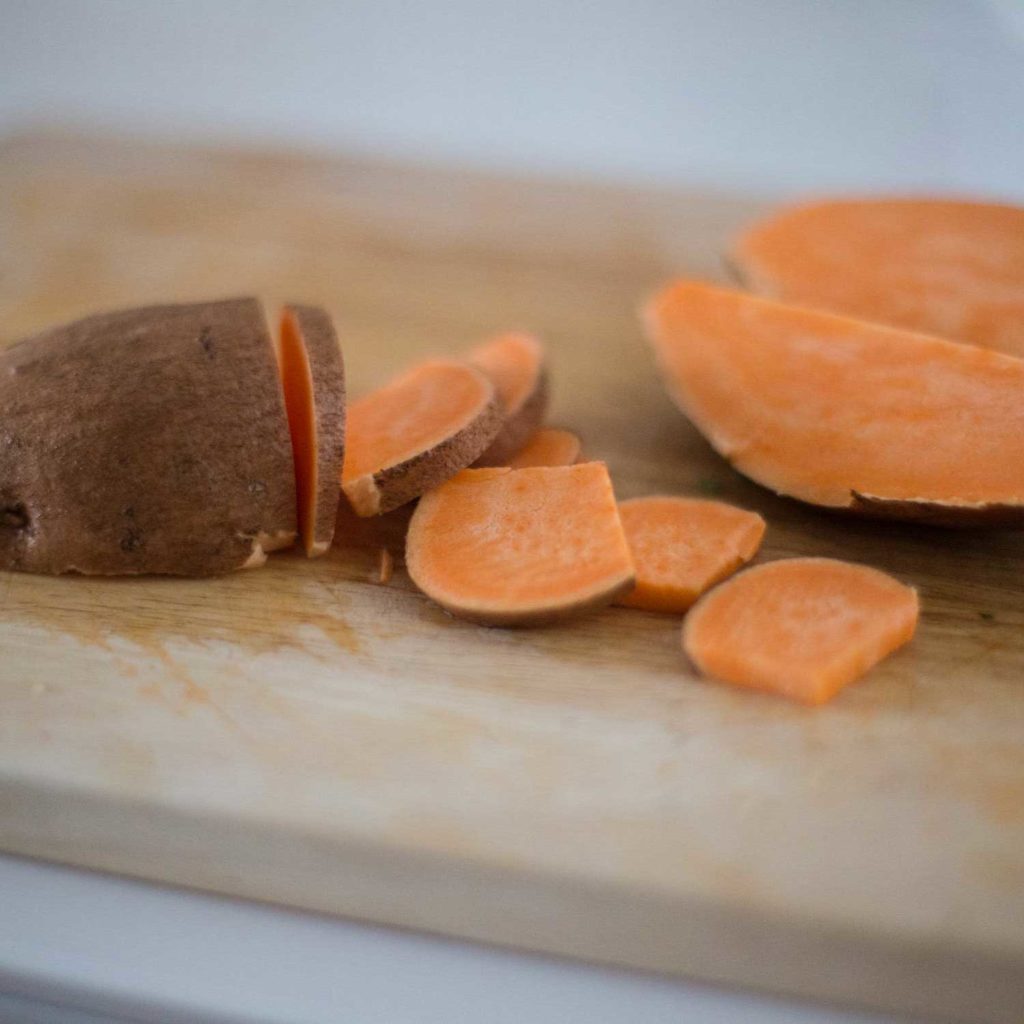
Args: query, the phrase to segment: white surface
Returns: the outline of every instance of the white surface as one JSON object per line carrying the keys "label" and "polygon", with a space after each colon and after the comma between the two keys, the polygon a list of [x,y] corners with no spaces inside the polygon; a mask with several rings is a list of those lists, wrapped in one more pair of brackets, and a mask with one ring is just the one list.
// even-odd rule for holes
{"label": "white surface", "polygon": [[842,0],[830,3],[807,0],[518,0],[512,3],[303,0],[177,0],[169,4],[125,0],[0,0],[0,128],[28,120],[85,121],[170,134],[293,139],[312,144],[520,168],[792,190],[926,187],[1024,197],[1024,42],[1021,0]]}
{"label": "white surface", "polygon": [[360,1024],[563,1024],[579,1021],[589,1024],[689,1024],[885,1024],[886,1018],[723,992],[709,987],[482,947],[216,897],[0,856],[0,1021],[89,1021],[113,1017],[148,1021],[353,1022]]}

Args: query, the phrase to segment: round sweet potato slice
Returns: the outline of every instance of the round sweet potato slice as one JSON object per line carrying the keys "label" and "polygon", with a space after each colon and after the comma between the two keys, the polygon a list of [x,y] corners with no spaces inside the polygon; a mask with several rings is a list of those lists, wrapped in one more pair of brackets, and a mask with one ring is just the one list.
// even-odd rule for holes
{"label": "round sweet potato slice", "polygon": [[835,509],[949,525],[1024,525],[1024,361],[986,349],[788,305],[685,280],[663,290],[645,309],[649,334],[670,394],[710,443],[742,473],[781,494]]}
{"label": "round sweet potato slice", "polygon": [[737,240],[730,261],[747,286],[768,297],[967,342],[1024,357],[1024,207],[936,198],[881,198],[834,200],[784,208],[748,228]]}
{"label": "round sweet potato slice", "polygon": [[209,575],[261,564],[268,551],[293,544],[296,533],[296,496],[292,449],[274,349],[263,311],[257,299],[244,298],[217,302],[145,307],[95,316],[54,328],[0,351],[0,568],[48,573]]}
{"label": "round sweet potato slice", "polygon": [[916,591],[874,568],[825,558],[801,558],[771,562],[745,571],[717,587],[697,603],[684,620],[682,639],[685,652],[702,673],[736,685],[770,691],[809,704],[822,704],[913,637],[919,617]]}
{"label": "round sweet potato slice", "polygon": [[548,387],[544,348],[536,337],[523,333],[508,333],[494,338],[472,349],[466,356],[467,360],[487,375],[494,385],[505,417],[501,430],[476,462],[479,466],[505,466],[543,423],[548,403]]}
{"label": "round sweet potato slice", "polygon": [[423,592],[454,615],[488,625],[523,626],[544,624],[604,606],[634,584],[633,564],[621,525],[608,472],[603,463],[589,463],[566,467],[468,469],[422,498],[410,521],[405,561],[411,578]]}
{"label": "round sweet potato slice", "polygon": [[329,548],[333,539],[340,496],[340,484],[345,448],[345,384],[342,354],[332,322],[323,309],[302,305],[289,305],[282,312],[278,342],[278,354],[295,461],[299,532],[307,557],[323,555]]}
{"label": "round sweet potato slice", "polygon": [[510,467],[515,469],[542,466],[558,466],[575,464],[580,459],[581,441],[577,435],[569,431],[556,428],[542,428],[534,433],[525,444],[509,462]]}
{"label": "round sweet potato slice", "polygon": [[446,480],[478,458],[500,430],[504,417],[493,386],[484,374],[463,361],[431,360],[412,368],[383,387],[352,403],[348,412],[348,430],[342,486],[353,509],[360,516],[378,515],[399,507]]}

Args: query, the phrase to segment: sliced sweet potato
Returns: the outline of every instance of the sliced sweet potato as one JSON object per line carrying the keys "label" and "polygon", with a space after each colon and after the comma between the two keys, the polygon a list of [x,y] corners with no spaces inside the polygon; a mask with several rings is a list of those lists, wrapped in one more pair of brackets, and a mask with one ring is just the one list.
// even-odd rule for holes
{"label": "sliced sweet potato", "polygon": [[695,605],[683,622],[683,650],[702,673],[738,685],[771,691],[809,704],[821,704],[913,637],[918,617],[917,592],[880,571],[864,566],[819,557],[775,561],[745,571],[711,591]]}
{"label": "sliced sweet potato", "polygon": [[285,307],[281,317],[278,352],[295,462],[299,531],[307,557],[323,555],[329,548],[333,539],[340,494],[339,482],[343,466],[345,442],[345,390],[343,360],[338,340],[329,316],[322,309],[301,305]]}
{"label": "sliced sweet potato", "polygon": [[535,432],[509,463],[511,468],[524,468],[542,466],[557,466],[572,465],[580,459],[581,443],[578,436],[568,431],[555,428],[544,428]]}
{"label": "sliced sweet potato", "polygon": [[0,352],[0,568],[50,573],[208,575],[263,563],[269,550],[293,544],[296,532],[296,496],[292,449],[274,349],[262,308],[254,298],[216,302],[146,307],[94,316],[44,332]]}
{"label": "sliced sweet potato", "polygon": [[889,199],[827,201],[783,209],[749,228],[736,242],[731,261],[747,285],[759,293],[786,301],[968,342],[1024,357],[1024,207],[940,199]]}
{"label": "sliced sweet potato", "polygon": [[477,465],[505,466],[543,422],[548,402],[548,391],[544,349],[539,340],[532,335],[521,333],[508,333],[494,338],[472,349],[466,356],[467,360],[487,375],[494,385],[505,417],[501,430],[477,461]]}
{"label": "sliced sweet potato", "polygon": [[721,502],[674,496],[651,496],[622,501],[618,507],[636,568],[636,587],[618,599],[618,604],[656,611],[683,613],[709,588],[735,571],[756,554],[765,531],[765,522],[759,515]]}
{"label": "sliced sweet potato", "polygon": [[667,287],[645,309],[649,334],[670,393],[711,444],[741,472],[777,492],[815,504],[873,515],[950,524],[1022,524],[1024,509],[1024,361],[989,350],[801,308],[685,280]]}
{"label": "sliced sweet potato", "polygon": [[600,462],[565,467],[467,469],[422,498],[411,519],[406,548],[406,563],[411,578],[424,593],[455,615],[489,625],[513,626],[542,624],[605,605],[634,584],[633,568],[606,467]]}
{"label": "sliced sweet potato", "polygon": [[503,414],[492,384],[484,374],[466,363],[448,360],[432,360],[416,366],[378,390],[352,403],[348,412],[347,438],[342,487],[354,510],[361,516],[377,515],[403,505],[446,480],[478,458],[502,428]]}

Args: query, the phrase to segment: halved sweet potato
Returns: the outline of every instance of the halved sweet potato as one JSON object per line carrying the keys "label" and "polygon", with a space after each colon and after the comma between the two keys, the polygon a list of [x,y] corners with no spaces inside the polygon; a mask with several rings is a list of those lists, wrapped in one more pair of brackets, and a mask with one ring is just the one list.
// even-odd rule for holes
{"label": "halved sweet potato", "polygon": [[0,568],[50,573],[207,575],[262,564],[268,551],[293,544],[296,532],[296,498],[292,448],[274,350],[262,308],[254,298],[216,302],[146,307],[94,316],[43,332],[0,352]]}
{"label": "halved sweet potato", "polygon": [[894,518],[909,518],[941,524],[1024,524],[1024,361],[980,348],[792,306],[685,280],[662,290],[645,309],[649,334],[670,393],[711,444],[741,472],[777,492],[819,505]]}
{"label": "halved sweet potato", "polygon": [[882,198],[864,200],[836,200],[784,208],[746,230],[737,240],[730,260],[746,284],[759,293],[782,300],[963,341],[1024,357],[1024,207],[944,199]]}
{"label": "halved sweet potato", "polygon": [[323,555],[329,548],[333,539],[340,495],[339,483],[344,459],[345,439],[345,389],[343,360],[338,340],[329,316],[320,308],[293,304],[282,311],[278,344],[278,353],[295,461],[299,532],[308,557]]}
{"label": "halved sweet potato", "polygon": [[543,624],[605,605],[633,585],[633,564],[620,521],[607,468],[600,462],[566,467],[493,468],[464,471],[422,498],[410,522],[406,548],[406,565],[412,579],[421,590],[452,614],[489,625],[516,626]]}
{"label": "halved sweet potato", "polygon": [[636,569],[636,588],[618,599],[617,604],[650,610],[677,613],[685,612],[706,590],[735,571],[756,554],[765,531],[765,521],[758,514],[717,501],[674,496],[646,496],[620,502],[619,510]]}
{"label": "halved sweet potato", "polygon": [[532,335],[521,333],[507,333],[475,347],[466,356],[467,360],[487,375],[494,385],[505,417],[501,430],[477,461],[476,465],[505,466],[542,424],[548,404],[548,391],[544,349],[539,340]]}
{"label": "halved sweet potato", "polygon": [[354,402],[348,410],[347,439],[342,487],[354,510],[361,516],[378,515],[411,501],[472,463],[490,445],[505,419],[492,384],[483,373],[464,362],[432,359],[413,368],[383,387]]}
{"label": "halved sweet potato", "polygon": [[525,444],[509,462],[511,468],[524,468],[540,466],[552,466],[571,465],[579,461],[581,449],[580,437],[569,431],[555,428],[542,428],[534,433]]}
{"label": "halved sweet potato", "polygon": [[682,640],[686,654],[703,673],[733,684],[770,691],[810,704],[821,704],[914,636],[918,615],[917,592],[874,568],[825,558],[801,558],[777,561],[749,569],[717,587],[699,601],[684,620]]}

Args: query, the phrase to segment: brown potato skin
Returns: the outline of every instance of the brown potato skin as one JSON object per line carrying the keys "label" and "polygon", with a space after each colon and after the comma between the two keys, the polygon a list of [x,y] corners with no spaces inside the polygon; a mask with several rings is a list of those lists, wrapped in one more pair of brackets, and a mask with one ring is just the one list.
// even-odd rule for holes
{"label": "brown potato skin", "polygon": [[435,447],[420,452],[405,461],[379,471],[370,478],[366,476],[347,481],[343,488],[354,511],[362,517],[379,515],[393,510],[415,499],[471,465],[492,442],[506,420],[496,394],[473,421]]}
{"label": "brown potato skin", "polygon": [[306,554],[324,554],[333,541],[341,488],[340,484],[345,452],[345,409],[346,397],[344,363],[339,341],[330,316],[319,307],[291,303],[286,308],[294,317],[305,346],[313,382],[318,471],[314,533],[314,549]]}
{"label": "brown potato skin", "polygon": [[507,416],[498,434],[483,453],[472,465],[479,467],[504,466],[521,450],[532,435],[544,422],[549,402],[549,387],[547,370],[542,365],[534,387],[520,408]]}
{"label": "brown potato skin", "polygon": [[974,506],[877,498],[860,494],[854,491],[851,495],[851,504],[844,511],[864,517],[884,518],[951,528],[1024,528],[1024,506],[1001,504],[989,504]]}
{"label": "brown potato skin", "polygon": [[152,306],[97,315],[45,331],[0,352],[0,568],[43,573],[213,575],[260,563],[263,552],[295,542],[296,498],[292,450],[274,349],[261,304],[252,297],[205,303]]}

